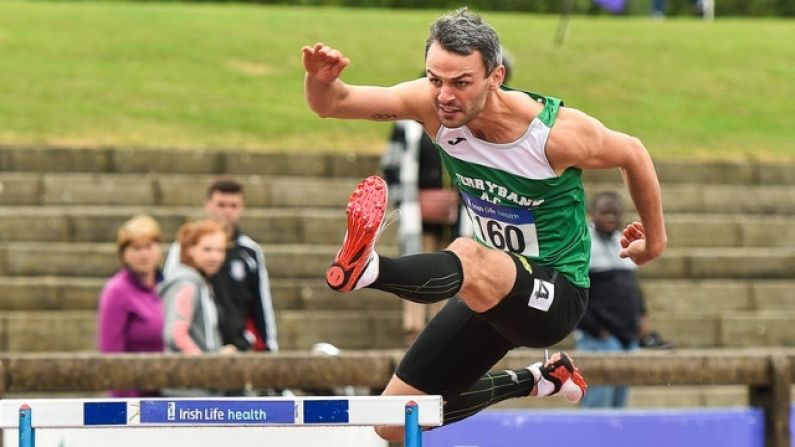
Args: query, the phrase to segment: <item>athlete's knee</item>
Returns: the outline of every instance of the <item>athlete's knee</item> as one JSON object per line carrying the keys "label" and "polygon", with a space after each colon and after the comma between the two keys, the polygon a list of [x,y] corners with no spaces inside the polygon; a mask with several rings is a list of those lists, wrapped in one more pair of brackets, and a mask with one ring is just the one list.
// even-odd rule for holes
{"label": "athlete's knee", "polygon": [[462,263],[474,261],[480,255],[480,251],[485,249],[484,247],[472,239],[468,238],[459,237],[450,244],[447,249],[457,255],[462,262]]}
{"label": "athlete's knee", "polygon": [[475,312],[483,312],[495,306],[510,290],[515,278],[516,270],[510,255],[500,251],[487,248],[471,239],[458,238],[447,248],[460,259],[464,276],[464,280],[459,293],[460,298]]}
{"label": "athlete's knee", "polygon": [[[428,394],[414,386],[407,383],[395,374],[391,378],[384,390],[381,396],[419,396]],[[383,439],[392,442],[398,442],[403,440],[403,426],[375,426],[374,429],[377,435]],[[404,358],[401,365],[407,360]]]}
{"label": "athlete's knee", "polygon": [[377,435],[383,439],[389,442],[398,442],[402,441],[404,436],[402,427],[394,426],[375,426],[374,429]]}

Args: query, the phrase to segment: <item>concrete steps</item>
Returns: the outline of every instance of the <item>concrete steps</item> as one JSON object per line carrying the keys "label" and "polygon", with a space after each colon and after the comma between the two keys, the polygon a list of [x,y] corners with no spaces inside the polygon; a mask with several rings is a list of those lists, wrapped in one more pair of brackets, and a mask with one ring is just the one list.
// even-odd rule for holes
{"label": "concrete steps", "polygon": [[713,315],[726,311],[788,311],[793,309],[792,303],[795,303],[795,280],[789,279],[776,280],[772,279],[659,279],[645,279],[641,283],[646,302],[653,314],[668,314],[687,313]]}
{"label": "concrete steps", "polygon": [[[204,188],[214,176],[197,174],[120,174],[74,173],[53,174],[24,172],[3,172],[0,176],[0,206],[19,205],[49,206],[53,205],[152,206],[188,206],[201,204],[204,197]],[[666,211],[679,213],[795,214],[795,184],[731,184],[663,183],[664,204]],[[248,207],[312,207],[337,209],[345,204],[352,187],[363,176],[349,177],[321,177],[241,174],[237,176],[246,186]],[[611,182],[588,182],[585,187],[591,192],[606,189],[617,190],[626,195],[622,184]]]}
{"label": "concrete steps", "polygon": [[[36,277],[24,276],[0,277],[0,311],[23,311],[96,310],[100,292],[107,278],[40,276]],[[392,295],[369,289],[358,292],[354,295],[344,295],[331,290],[322,279],[273,278],[271,282],[275,310],[341,310],[348,311],[397,310],[401,309],[401,301]]]}
{"label": "concrete steps", "polygon": [[[115,174],[75,173],[53,174],[11,172],[0,174],[0,185],[2,189],[0,196],[0,206],[14,205],[55,206],[95,205],[108,206],[197,206],[203,203],[206,187],[215,176],[209,175],[163,174]],[[246,204],[251,207],[306,207],[335,208],[344,207],[352,188],[361,177],[304,177],[241,175],[237,177],[246,187]]]}
{"label": "concrete steps", "polygon": [[[28,206],[0,207],[0,242],[114,242],[118,226],[132,215],[146,213],[156,218],[161,225],[166,240],[171,240],[181,224],[189,220],[204,217],[203,213],[197,206],[59,206]],[[665,218],[671,247],[790,247],[795,239],[795,227],[792,217],[777,215],[711,214],[671,213]],[[248,234],[260,243],[315,244],[337,244],[345,228],[344,208],[272,208],[248,208],[242,224]],[[380,241],[379,246],[394,245],[397,225],[388,227]]]}
{"label": "concrete steps", "polygon": [[[767,162],[753,161],[725,162],[656,160],[655,167],[658,177],[663,184],[677,184],[686,183],[720,185],[795,185],[795,163],[789,162]],[[584,172],[583,177],[587,182],[622,182],[618,169],[612,169],[608,170],[590,170]]]}
{"label": "concrete steps", "polygon": [[654,327],[675,341],[678,347],[685,348],[718,347],[747,348],[765,346],[790,346],[795,344],[795,331],[791,325],[795,318],[795,311],[781,311],[763,310],[761,311],[726,311],[710,315],[699,313],[667,313],[652,311],[652,322]]}
{"label": "concrete steps", "polygon": [[751,248],[674,248],[666,251],[664,255],[638,271],[641,278],[665,278],[682,279],[724,278],[731,279],[742,278],[781,279],[792,278],[793,269],[795,269],[795,247],[755,247]]}
{"label": "concrete steps", "polygon": [[[160,223],[165,241],[170,242],[180,225],[189,220],[206,217],[198,206],[184,207],[154,207],[132,206],[113,207],[91,206],[45,206],[39,207],[23,206],[19,207],[0,207],[0,242],[115,242],[118,227],[133,215],[144,213],[152,215]],[[262,244],[336,244],[342,241],[346,223],[344,207],[334,209],[298,208],[248,208],[242,224],[247,233]],[[387,228],[379,243],[386,246],[395,245],[396,224]]]}
{"label": "concrete steps", "polygon": [[[393,337],[385,337],[383,342],[392,347],[400,347],[400,301],[392,296],[376,291],[353,295],[306,296],[293,302],[287,302],[281,294],[282,287],[274,287],[274,295],[278,296],[276,303],[281,338],[294,349],[307,349],[306,340],[315,340],[318,331],[323,331],[326,337],[338,340],[350,349],[366,349],[368,335],[347,339],[348,327],[374,324],[382,318],[387,318],[385,326],[378,329],[388,328]],[[789,346],[795,344],[795,335],[791,323],[795,318],[795,311],[749,310],[738,311],[726,310],[712,313],[697,311],[671,313],[652,312],[652,321],[655,328],[665,334],[681,348],[727,348],[769,346]],[[39,350],[43,349],[27,335],[30,325],[52,331],[66,324],[64,332],[74,331],[79,334],[87,318],[94,322],[96,294],[92,300],[82,303],[83,310],[60,309],[57,302],[45,310],[40,307],[32,309],[25,303],[5,303],[0,322],[0,339],[6,340],[8,348],[26,350]],[[572,350],[574,345],[573,337],[569,337],[554,348]],[[60,343],[71,342],[68,334],[64,334]],[[281,318],[293,325],[288,328],[281,323]],[[90,349],[89,344],[82,343],[83,349]],[[315,284],[318,292],[323,285]],[[315,319],[322,317],[321,321],[315,324]]]}
{"label": "concrete steps", "polygon": [[[308,350],[315,342],[327,341],[346,349],[377,349],[398,348],[402,347],[401,328],[401,311],[390,304],[391,309],[311,310],[280,309],[277,313],[280,343],[284,349]],[[654,327],[676,339],[677,346],[684,348],[746,348],[762,346],[790,346],[795,344],[795,333],[791,328],[795,312],[726,312],[714,317],[695,314],[654,315]],[[96,310],[21,311],[4,311],[0,317],[0,351],[82,351],[95,349]],[[570,337],[555,346],[554,350],[572,350],[575,343]],[[341,300],[358,300],[358,297],[342,297]]]}
{"label": "concrete steps", "polygon": [[[401,333],[401,310],[352,310],[281,310],[276,314],[280,348],[287,350],[309,350],[314,343],[329,342],[343,349],[394,349],[402,347],[402,338],[395,335]],[[96,349],[96,310],[76,311],[17,311],[3,312],[0,316],[0,351],[27,352],[66,351],[92,351]]]}
{"label": "concrete steps", "polygon": [[[668,213],[705,213],[768,214],[790,215],[795,214],[795,186],[787,184],[779,185],[711,184],[689,183],[662,183],[662,189],[664,210]],[[601,190],[613,190],[619,192],[630,210],[634,208],[625,187],[622,183],[598,183],[590,182],[585,184],[586,190],[592,194]]]}
{"label": "concrete steps", "polygon": [[[795,300],[795,280],[741,279],[713,280],[692,280],[648,279],[641,283],[647,304],[655,315],[665,315],[688,314],[714,316],[729,311],[739,312],[750,311],[790,311]],[[107,278],[97,277],[48,276],[0,276],[0,311],[29,310],[95,310],[98,296]],[[339,310],[372,309],[400,309],[400,300],[390,295],[370,289],[359,291],[354,295],[342,295],[329,289],[321,278],[271,278],[276,309]]]}
{"label": "concrete steps", "polygon": [[[16,242],[4,244],[0,252],[0,275],[11,276],[45,276],[110,277],[119,267],[115,245],[110,243],[67,243]],[[337,245],[276,244],[264,246],[270,276],[274,278],[307,278],[311,279],[324,278],[325,271],[339,248]],[[388,247],[380,251],[387,256],[396,255],[395,249]]]}
{"label": "concrete steps", "polygon": [[[355,182],[379,169],[377,155],[253,153],[224,150],[174,150],[21,148],[0,145],[0,349],[49,349],[30,328],[41,327],[60,335],[44,337],[64,349],[92,349],[97,296],[105,280],[119,268],[113,243],[119,224],[134,214],[149,213],[160,221],[167,242],[185,220],[201,217],[205,186],[216,174],[233,174],[247,185],[247,211],[243,226],[264,247],[272,280],[282,347],[304,349],[320,338],[350,348],[400,347],[400,300],[374,290],[343,296],[329,290],[321,278],[345,231],[344,205]],[[657,168],[663,188],[670,247],[663,258],[641,269],[642,283],[654,325],[681,346],[741,346],[788,343],[794,339],[785,323],[795,295],[795,230],[791,224],[795,209],[795,164],[659,162]],[[617,170],[584,173],[588,193],[606,189],[625,191]],[[396,254],[395,225],[383,234],[379,250],[386,255]],[[571,338],[560,345],[571,347]]]}
{"label": "concrete steps", "polygon": [[[795,317],[791,304],[795,298],[795,280],[734,279],[730,280],[647,280],[642,283],[654,326],[683,348],[716,347],[746,347],[795,344],[795,334],[790,323]],[[62,277],[0,277],[0,310],[4,315],[29,316],[37,312],[43,317],[57,319],[71,311],[85,311],[87,316],[95,314],[99,292],[106,278]],[[395,313],[401,310],[401,301],[391,295],[373,290],[367,290],[348,295],[342,295],[328,289],[322,279],[274,278],[272,288],[277,314],[287,311],[303,312],[308,315],[320,312],[344,312],[356,314],[366,320],[375,312]],[[18,326],[10,325],[6,331],[6,337],[15,338]],[[558,346],[562,349],[571,349],[574,344],[570,337]],[[281,338],[286,340],[294,338],[282,333]]]}
{"label": "concrete steps", "polygon": [[[786,279],[795,277],[795,247],[751,247],[747,248],[674,248],[667,250],[664,256],[640,270],[641,278],[701,279],[708,278]],[[118,269],[115,245],[111,243],[9,242],[0,250],[0,276],[109,276]],[[264,248],[271,276],[275,278],[322,278],[329,263],[339,249],[338,245],[300,244],[265,244]],[[396,255],[395,247],[384,247],[379,251],[386,256]]]}
{"label": "concrete steps", "polygon": [[[195,149],[185,150],[121,148],[92,149],[48,147],[41,148],[0,145],[0,172],[32,172],[53,173],[60,172],[99,173],[141,173],[263,175],[296,175],[318,177],[358,177],[377,172],[379,155],[274,152],[270,153],[220,149]],[[795,185],[795,163],[745,161],[733,162],[658,161],[654,164],[660,178],[666,184],[679,183],[765,185]],[[620,182],[620,177],[617,170],[586,171],[585,178],[594,181]]]}

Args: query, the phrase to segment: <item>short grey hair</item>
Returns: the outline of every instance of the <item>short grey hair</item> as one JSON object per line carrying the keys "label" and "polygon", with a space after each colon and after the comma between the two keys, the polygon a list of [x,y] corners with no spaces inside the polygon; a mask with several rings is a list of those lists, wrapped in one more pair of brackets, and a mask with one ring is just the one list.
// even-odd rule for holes
{"label": "short grey hair", "polygon": [[451,13],[439,17],[430,27],[430,35],[426,41],[425,52],[426,60],[430,46],[437,41],[444,50],[463,56],[468,56],[475,51],[479,51],[485,66],[487,76],[493,72],[502,62],[502,49],[499,38],[493,27],[482,19],[480,15],[470,11],[467,7],[463,7]]}

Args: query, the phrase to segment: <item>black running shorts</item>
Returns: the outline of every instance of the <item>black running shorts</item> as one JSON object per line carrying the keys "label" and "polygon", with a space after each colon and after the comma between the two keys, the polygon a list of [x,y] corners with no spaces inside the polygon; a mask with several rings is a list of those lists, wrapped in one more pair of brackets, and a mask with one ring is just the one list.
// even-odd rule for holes
{"label": "black running shorts", "polygon": [[429,322],[409,349],[396,370],[397,377],[412,386],[428,394],[456,395],[470,387],[511,349],[520,346],[539,348],[552,346],[562,340],[573,331],[585,311],[589,290],[574,286],[554,269],[531,262],[532,273],[527,270],[516,256],[512,256],[517,265],[517,277],[513,290],[495,307],[483,313],[477,313],[471,310],[457,297],[451,298],[443,309]]}

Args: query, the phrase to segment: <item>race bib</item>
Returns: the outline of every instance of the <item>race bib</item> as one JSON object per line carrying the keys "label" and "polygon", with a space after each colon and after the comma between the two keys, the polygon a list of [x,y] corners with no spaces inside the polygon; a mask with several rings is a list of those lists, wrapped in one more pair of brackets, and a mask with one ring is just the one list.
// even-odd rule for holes
{"label": "race bib", "polygon": [[496,204],[474,197],[462,191],[462,196],[473,222],[474,231],[477,239],[494,248],[526,256],[539,256],[539,249],[533,210],[525,208],[519,208]]}

